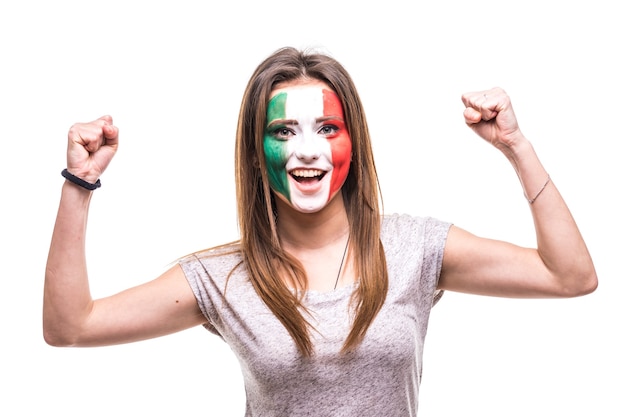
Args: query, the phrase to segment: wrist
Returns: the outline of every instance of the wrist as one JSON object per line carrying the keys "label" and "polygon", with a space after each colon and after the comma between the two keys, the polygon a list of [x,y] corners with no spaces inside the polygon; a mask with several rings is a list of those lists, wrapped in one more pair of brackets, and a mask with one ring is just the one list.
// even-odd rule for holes
{"label": "wrist", "polygon": [[506,157],[513,163],[526,159],[528,156],[536,154],[531,143],[527,138],[520,134],[520,135],[513,140],[511,140],[509,146],[502,150]]}
{"label": "wrist", "polygon": [[84,210],[88,210],[92,198],[93,192],[85,189],[69,181],[65,180],[62,186],[61,196],[62,206],[68,207],[70,212],[75,213],[71,216],[76,216]]}
{"label": "wrist", "polygon": [[93,191],[101,186],[100,180],[98,178],[95,182],[91,182],[69,172],[68,169],[64,169],[61,174],[67,181],[77,186],[89,191]]}

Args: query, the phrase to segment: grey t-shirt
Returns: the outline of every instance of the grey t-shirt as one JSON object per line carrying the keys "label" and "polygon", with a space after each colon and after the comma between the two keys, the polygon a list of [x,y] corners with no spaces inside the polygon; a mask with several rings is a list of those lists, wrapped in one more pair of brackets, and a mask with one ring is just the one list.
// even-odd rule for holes
{"label": "grey t-shirt", "polygon": [[381,236],[385,251],[389,275],[389,290],[384,304],[368,330],[363,342],[352,354],[339,354],[351,327],[349,308],[350,295],[358,283],[329,292],[307,291],[303,301],[313,315],[311,321],[316,329],[311,335],[315,351],[311,358],[301,356],[287,331],[258,296],[250,283],[236,246],[203,251],[182,259],[180,263],[202,310],[208,321],[205,327],[228,343],[240,362],[247,397],[246,416],[385,417],[416,416],[421,377],[423,348],[430,311],[440,294],[436,288],[441,267],[445,242],[450,224],[434,219],[395,214],[383,217]]}

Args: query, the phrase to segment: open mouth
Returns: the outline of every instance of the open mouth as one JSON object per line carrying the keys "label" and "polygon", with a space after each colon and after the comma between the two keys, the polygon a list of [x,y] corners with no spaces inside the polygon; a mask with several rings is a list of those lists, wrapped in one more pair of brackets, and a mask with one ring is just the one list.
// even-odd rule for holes
{"label": "open mouth", "polygon": [[300,183],[316,181],[320,181],[325,175],[326,171],[319,170],[315,169],[295,169],[290,172],[290,174],[294,180]]}

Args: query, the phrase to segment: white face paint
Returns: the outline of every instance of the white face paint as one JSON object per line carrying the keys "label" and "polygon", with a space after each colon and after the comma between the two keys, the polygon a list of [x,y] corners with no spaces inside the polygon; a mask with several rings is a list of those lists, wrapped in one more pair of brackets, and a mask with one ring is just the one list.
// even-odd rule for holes
{"label": "white face paint", "polygon": [[270,180],[274,192],[298,211],[309,213],[316,212],[325,207],[341,188],[347,176],[350,162],[351,142],[344,123],[341,104],[337,96],[322,81],[283,87],[274,91],[269,105],[264,147]]}

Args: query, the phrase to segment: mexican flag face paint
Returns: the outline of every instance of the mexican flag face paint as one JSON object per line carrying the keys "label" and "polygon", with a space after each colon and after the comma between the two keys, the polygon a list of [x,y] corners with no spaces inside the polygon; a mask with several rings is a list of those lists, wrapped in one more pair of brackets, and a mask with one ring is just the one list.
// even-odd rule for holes
{"label": "mexican flag face paint", "polygon": [[269,179],[273,191],[299,211],[310,213],[321,210],[341,188],[348,174],[352,149],[351,140],[345,125],[342,107],[338,97],[323,82],[293,85],[275,90],[268,106],[264,140],[264,150]]}

